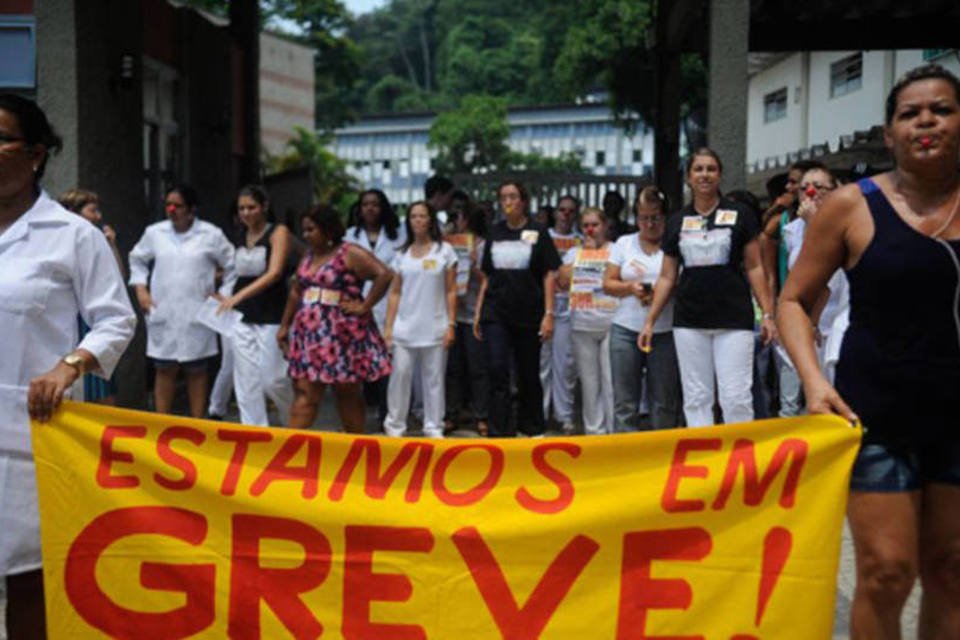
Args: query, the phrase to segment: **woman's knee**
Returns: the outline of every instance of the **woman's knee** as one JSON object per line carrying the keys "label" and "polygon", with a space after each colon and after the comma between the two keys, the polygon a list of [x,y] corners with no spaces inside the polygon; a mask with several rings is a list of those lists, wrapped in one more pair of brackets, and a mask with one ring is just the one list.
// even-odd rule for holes
{"label": "woman's knee", "polygon": [[900,607],[909,597],[918,575],[917,561],[905,555],[890,551],[884,552],[874,550],[858,554],[857,579],[857,589],[877,604]]}
{"label": "woman's knee", "polygon": [[322,394],[322,389],[317,385],[301,382],[296,383],[294,390],[294,403],[300,406],[318,407]]}
{"label": "woman's knee", "polygon": [[935,590],[950,600],[960,603],[960,538],[944,545],[928,547],[921,552],[921,580],[925,591]]}

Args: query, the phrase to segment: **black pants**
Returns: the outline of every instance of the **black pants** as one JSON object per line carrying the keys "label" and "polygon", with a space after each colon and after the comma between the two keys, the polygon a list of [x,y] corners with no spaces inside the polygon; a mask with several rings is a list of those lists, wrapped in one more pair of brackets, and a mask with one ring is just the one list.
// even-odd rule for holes
{"label": "black pants", "polygon": [[[537,328],[524,328],[495,322],[482,324],[483,337],[487,346],[489,374],[489,400],[488,404],[489,434],[493,437],[512,437],[519,431],[526,435],[538,435],[544,433],[543,395],[539,374],[540,351],[541,347]],[[510,391],[510,380],[511,362],[515,362],[516,366],[519,401],[517,424],[513,424]]]}
{"label": "black pants", "polygon": [[474,337],[471,324],[458,322],[456,326],[456,340],[449,350],[446,383],[446,410],[448,418],[453,419],[461,412],[467,409],[469,400],[470,415],[473,419],[486,421],[488,414],[488,370],[486,345]]}

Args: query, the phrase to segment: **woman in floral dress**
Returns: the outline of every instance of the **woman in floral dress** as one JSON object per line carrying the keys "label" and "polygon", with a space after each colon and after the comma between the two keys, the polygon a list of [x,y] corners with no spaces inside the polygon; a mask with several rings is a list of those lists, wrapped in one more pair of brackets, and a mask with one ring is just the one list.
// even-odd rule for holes
{"label": "woman in floral dress", "polygon": [[[343,242],[344,228],[337,210],[326,206],[311,207],[301,218],[301,228],[310,250],[298,268],[277,337],[289,360],[289,373],[295,384],[295,396],[289,427],[308,428],[312,426],[325,388],[332,385],[341,422],[348,433],[364,433],[365,407],[361,390],[362,383],[376,380],[390,373],[391,367],[388,353],[370,310],[384,296],[393,273],[370,252],[356,245]],[[361,294],[366,280],[373,283],[366,297]]]}

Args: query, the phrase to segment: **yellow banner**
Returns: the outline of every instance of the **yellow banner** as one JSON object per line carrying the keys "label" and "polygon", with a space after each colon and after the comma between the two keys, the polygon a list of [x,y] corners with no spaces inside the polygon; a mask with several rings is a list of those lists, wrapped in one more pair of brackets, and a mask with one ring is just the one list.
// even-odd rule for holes
{"label": "yellow banner", "polygon": [[831,636],[841,526],[850,470],[861,433],[838,418],[819,416],[704,428],[597,437],[500,440],[399,439],[247,427],[66,402],[52,423],[33,426],[40,499],[48,626],[51,638],[212,638],[479,639],[813,639]]}

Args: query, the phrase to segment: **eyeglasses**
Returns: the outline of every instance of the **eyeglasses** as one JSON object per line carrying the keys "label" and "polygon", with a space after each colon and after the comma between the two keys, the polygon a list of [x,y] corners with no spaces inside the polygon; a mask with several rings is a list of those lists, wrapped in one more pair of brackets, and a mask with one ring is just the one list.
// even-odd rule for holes
{"label": "eyeglasses", "polygon": [[651,216],[638,216],[637,219],[638,224],[643,224],[652,225],[661,223],[664,219],[664,215],[653,215]]}

